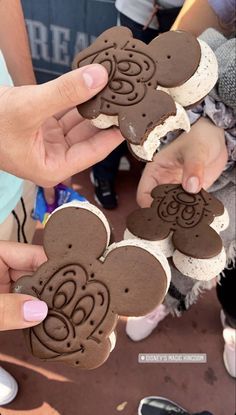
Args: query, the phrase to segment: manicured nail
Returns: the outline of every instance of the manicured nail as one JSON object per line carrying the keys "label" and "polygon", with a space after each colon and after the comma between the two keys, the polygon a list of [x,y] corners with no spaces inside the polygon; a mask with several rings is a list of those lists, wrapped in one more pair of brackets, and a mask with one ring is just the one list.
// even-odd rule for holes
{"label": "manicured nail", "polygon": [[36,321],[42,321],[47,315],[48,309],[47,305],[44,301],[36,300],[28,300],[30,301],[26,301],[23,305],[23,313],[25,321],[31,322]]}
{"label": "manicured nail", "polygon": [[200,186],[199,180],[198,178],[193,176],[194,177],[190,177],[187,181],[185,189],[190,193],[197,193],[199,190],[199,184]]}
{"label": "manicured nail", "polygon": [[89,66],[82,72],[82,76],[85,84],[89,89],[95,89],[105,84],[105,83],[107,79],[107,71],[102,65],[96,64]]}

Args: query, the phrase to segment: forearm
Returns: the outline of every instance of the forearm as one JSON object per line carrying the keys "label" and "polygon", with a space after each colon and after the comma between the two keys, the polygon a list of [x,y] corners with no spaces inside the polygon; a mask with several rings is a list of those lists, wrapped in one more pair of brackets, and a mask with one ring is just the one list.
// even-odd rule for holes
{"label": "forearm", "polygon": [[192,33],[196,36],[198,36],[205,30],[210,27],[214,28],[222,32],[223,28],[218,17],[210,5],[209,6],[208,0],[186,0],[181,11],[174,23],[171,30],[184,30],[188,31]]}
{"label": "forearm", "polygon": [[32,65],[28,40],[21,4],[20,0],[0,0],[0,49],[2,50],[7,66],[9,72],[15,85],[35,84],[35,78]]}

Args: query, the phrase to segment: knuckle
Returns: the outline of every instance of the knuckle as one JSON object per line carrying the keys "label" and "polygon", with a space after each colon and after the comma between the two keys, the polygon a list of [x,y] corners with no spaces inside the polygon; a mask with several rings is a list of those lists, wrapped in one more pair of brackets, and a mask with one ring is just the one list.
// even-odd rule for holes
{"label": "knuckle", "polygon": [[73,81],[67,78],[63,79],[63,76],[60,80],[60,81],[58,84],[58,92],[59,94],[62,98],[63,99],[67,98],[68,101],[72,103],[70,104],[75,104],[78,100],[78,92],[75,85]]}

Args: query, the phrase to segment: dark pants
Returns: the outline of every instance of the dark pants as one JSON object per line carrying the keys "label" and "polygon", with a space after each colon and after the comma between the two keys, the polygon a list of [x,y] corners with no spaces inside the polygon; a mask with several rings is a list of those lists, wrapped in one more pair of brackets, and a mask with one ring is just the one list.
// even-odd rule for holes
{"label": "dark pants", "polygon": [[216,290],[218,299],[226,316],[226,321],[228,325],[236,329],[236,277],[235,273],[236,271],[234,267],[233,269],[227,270],[227,268],[224,272],[226,277],[221,277],[220,284],[217,284]]}
{"label": "dark pants", "polygon": [[[121,158],[127,151],[127,145],[125,141],[111,153],[105,159],[98,163],[93,166],[93,170],[94,176],[103,179],[108,180],[114,182],[118,171],[119,163]],[[124,15],[120,13],[120,21],[122,26],[126,26],[132,31],[134,38],[141,40],[146,43],[148,43],[158,35],[158,31],[148,28],[145,30],[143,30],[143,26],[130,19]]]}
{"label": "dark pants", "polygon": [[126,142],[121,143],[116,149],[111,152],[105,159],[98,163],[93,166],[93,172],[95,177],[98,178],[112,182],[114,182],[117,174],[121,157],[127,152],[127,146]]}

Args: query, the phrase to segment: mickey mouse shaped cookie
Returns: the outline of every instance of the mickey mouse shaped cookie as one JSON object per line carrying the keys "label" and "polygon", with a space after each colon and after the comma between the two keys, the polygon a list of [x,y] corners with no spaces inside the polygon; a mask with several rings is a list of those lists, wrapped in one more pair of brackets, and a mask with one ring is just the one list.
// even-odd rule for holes
{"label": "mickey mouse shaped cookie", "polygon": [[84,118],[92,119],[94,124],[99,128],[107,128],[113,125],[119,126],[121,133],[127,140],[134,155],[143,160],[151,160],[160,143],[160,138],[164,136],[170,131],[178,129],[189,131],[190,127],[188,116],[183,108],[194,104],[206,96],[216,83],[218,74],[217,60],[213,52],[205,42],[198,40],[190,33],[179,31],[171,31],[160,35],[147,45],[139,40],[134,39],[130,30],[124,27],[115,27],[106,31],[89,47],[77,55],[72,66],[75,68],[94,63],[102,64],[108,70],[109,80],[107,86],[97,95],[90,100],[78,106],[78,110]]}
{"label": "mickey mouse shaped cookie", "polygon": [[45,320],[40,324],[26,330],[27,343],[33,355],[47,361],[62,361],[80,368],[90,369],[98,367],[108,358],[112,347],[111,338],[118,319],[118,315],[129,316],[143,315],[154,309],[163,299],[168,289],[170,280],[170,270],[166,258],[160,254],[154,253],[143,241],[123,241],[109,246],[110,232],[110,227],[103,213],[94,206],[87,202],[72,202],[57,210],[52,214],[47,223],[44,234],[44,248],[48,259],[46,263],[41,266],[33,276],[24,276],[17,281],[13,288],[13,292],[33,295],[47,303],[49,312]]}
{"label": "mickey mouse shaped cookie", "polygon": [[202,189],[198,194],[189,194],[183,189],[181,185],[169,184],[157,186],[152,192],[153,202],[150,208],[146,208],[138,209],[129,215],[127,219],[127,228],[125,232],[125,238],[134,238],[148,241],[151,247],[158,252],[162,252],[167,257],[172,257],[175,267],[183,274],[192,278],[200,280],[209,280],[215,277],[224,269],[226,262],[226,254],[219,233],[228,227],[229,221],[228,214],[222,203],[213,196]]}

